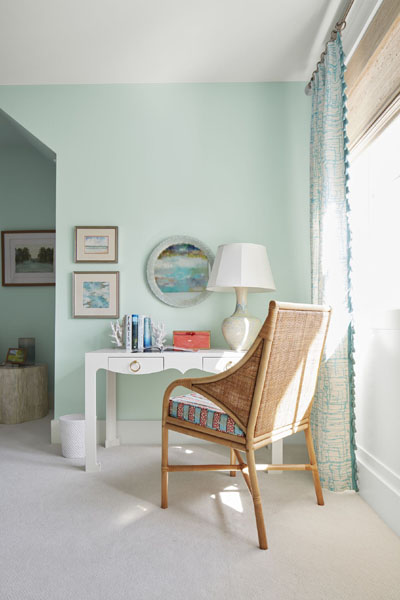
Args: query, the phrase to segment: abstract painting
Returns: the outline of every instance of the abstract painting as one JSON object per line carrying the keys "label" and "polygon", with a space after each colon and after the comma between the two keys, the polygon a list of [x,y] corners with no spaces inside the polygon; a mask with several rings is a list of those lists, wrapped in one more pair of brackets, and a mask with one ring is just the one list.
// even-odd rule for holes
{"label": "abstract painting", "polygon": [[157,259],[154,270],[155,279],[158,286],[163,293],[186,292],[200,292],[205,290],[207,285],[209,276],[208,261],[207,257],[201,249],[192,244],[186,243],[172,244],[160,253]]}
{"label": "abstract painting", "polygon": [[109,308],[110,304],[110,283],[103,281],[83,281],[83,304],[84,308]]}
{"label": "abstract painting", "polygon": [[192,306],[204,300],[209,294],[207,287],[210,272],[214,256],[210,250],[199,240],[186,236],[176,236],[166,239],[154,249],[149,258],[147,268],[147,277],[150,288],[157,297],[168,305],[179,307]]}
{"label": "abstract painting", "polygon": [[119,318],[119,272],[114,271],[112,272],[73,272],[73,318]]}

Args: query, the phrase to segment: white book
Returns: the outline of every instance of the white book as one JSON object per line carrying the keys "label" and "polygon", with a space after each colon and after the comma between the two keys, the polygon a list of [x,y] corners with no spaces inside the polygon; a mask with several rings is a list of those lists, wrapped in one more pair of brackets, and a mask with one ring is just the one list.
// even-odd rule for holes
{"label": "white book", "polygon": [[125,317],[125,348],[127,352],[132,352],[132,315],[128,313]]}
{"label": "white book", "polygon": [[143,352],[144,350],[144,319],[145,315],[139,315],[138,318],[138,352]]}

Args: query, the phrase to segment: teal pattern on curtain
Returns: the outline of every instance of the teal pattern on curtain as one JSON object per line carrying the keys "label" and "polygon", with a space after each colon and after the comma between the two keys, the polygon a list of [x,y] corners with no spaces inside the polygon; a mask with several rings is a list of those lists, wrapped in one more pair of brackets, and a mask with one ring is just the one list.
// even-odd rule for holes
{"label": "teal pattern on curtain", "polygon": [[341,41],[339,33],[337,39],[328,43],[324,63],[320,66],[312,84],[312,107],[310,164],[312,291],[312,302],[319,304],[329,304],[333,307],[331,323],[317,387],[311,418],[312,430],[322,485],[333,491],[357,489],[357,478],[355,454],[353,335],[350,281],[350,236],[348,218],[347,180],[348,158],[346,127],[346,101],[344,75],[345,67]]}

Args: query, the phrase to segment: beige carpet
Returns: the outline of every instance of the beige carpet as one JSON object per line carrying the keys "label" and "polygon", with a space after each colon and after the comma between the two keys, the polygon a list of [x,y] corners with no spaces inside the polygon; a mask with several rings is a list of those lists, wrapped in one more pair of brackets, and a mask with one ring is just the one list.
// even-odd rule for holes
{"label": "beige carpet", "polygon": [[[400,540],[355,493],[336,494],[325,492],[326,507],[317,507],[310,473],[293,472],[280,475],[260,475],[269,546],[269,551],[259,551],[251,500],[241,476],[234,478],[218,473],[178,473],[170,475],[170,508],[164,511],[159,508],[160,447],[150,446],[127,446],[99,451],[104,470],[97,474],[86,474],[78,463],[60,457],[60,447],[49,444],[49,419],[13,426],[0,425],[0,600],[78,600],[147,599],[314,600],[400,600]],[[171,454],[175,461],[218,462],[223,451],[216,446],[173,447]],[[289,456],[297,447],[287,449],[287,460],[302,460],[302,456]]]}

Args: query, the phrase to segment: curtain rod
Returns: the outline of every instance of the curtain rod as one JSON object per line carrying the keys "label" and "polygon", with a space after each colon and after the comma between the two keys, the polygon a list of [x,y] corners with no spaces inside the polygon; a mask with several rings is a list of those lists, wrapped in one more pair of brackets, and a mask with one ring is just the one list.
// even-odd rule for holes
{"label": "curtain rod", "polygon": [[324,61],[325,56],[327,52],[327,47],[328,43],[335,40],[338,33],[342,31],[346,26],[346,19],[354,3],[354,0],[349,0],[345,10],[342,16],[336,24],[334,28],[331,33],[329,38],[325,44],[325,50],[320,54],[320,59],[317,64],[315,70],[314,70],[308,83],[305,88],[305,94],[310,96],[312,92],[311,85],[317,72],[319,67]]}

